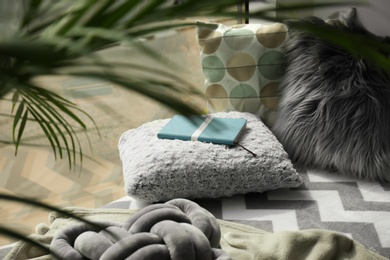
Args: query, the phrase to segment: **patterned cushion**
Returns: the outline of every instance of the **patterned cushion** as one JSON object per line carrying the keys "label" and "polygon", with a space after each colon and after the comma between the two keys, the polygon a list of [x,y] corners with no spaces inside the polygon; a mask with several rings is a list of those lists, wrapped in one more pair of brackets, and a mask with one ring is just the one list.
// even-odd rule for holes
{"label": "patterned cushion", "polygon": [[253,114],[241,112],[220,112],[212,115],[216,117],[237,118],[247,118],[247,127],[239,142],[245,147],[257,154],[256,158],[238,146],[231,147],[202,142],[198,142],[175,140],[157,139],[157,133],[170,119],[158,120],[144,124],[138,128],[127,131],[121,136],[119,143],[120,158],[122,162],[125,185],[125,190],[129,196],[148,202],[164,201],[176,198],[212,198],[225,197],[252,192],[261,192],[274,189],[300,186],[302,182],[282,146],[268,128]]}
{"label": "patterned cushion", "polygon": [[201,51],[201,63],[205,78],[205,86],[209,112],[226,111],[235,111],[250,112],[259,116],[268,125],[272,125],[279,102],[278,86],[280,80],[284,73],[285,57],[284,45],[288,37],[288,31],[286,26],[280,23],[268,24],[243,24],[229,27],[222,24],[198,22],[197,31],[197,36]]}

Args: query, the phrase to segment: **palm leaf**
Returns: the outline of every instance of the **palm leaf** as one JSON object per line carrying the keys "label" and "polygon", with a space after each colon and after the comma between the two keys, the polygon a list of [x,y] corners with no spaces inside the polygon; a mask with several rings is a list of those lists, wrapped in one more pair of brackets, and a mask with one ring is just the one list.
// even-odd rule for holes
{"label": "palm leaf", "polygon": [[[0,234],[7,237],[19,240],[24,241],[36,247],[37,248],[42,250],[44,254],[49,254],[51,253],[49,247],[42,244],[32,239],[31,239],[25,235],[12,229],[8,228],[4,226],[0,225]],[[54,252],[53,251],[53,256],[57,258],[58,259],[62,259]]]}
{"label": "palm leaf", "polygon": [[[17,111],[15,118],[14,124],[13,139],[15,143],[15,154],[16,156],[17,152],[20,142],[21,138],[25,128],[28,116],[28,110],[24,110],[24,102],[22,102]],[[18,130],[17,130],[17,126],[19,125]],[[17,132],[17,136],[16,133],[16,131]],[[20,120],[20,124],[19,123]]]}
{"label": "palm leaf", "polygon": [[[68,157],[69,168],[72,169],[72,161],[75,157],[75,153],[76,153],[74,141],[72,143],[72,147],[69,146],[67,139],[60,126],[64,127],[64,124],[61,122],[59,122],[47,113],[46,108],[42,108],[38,112],[36,108],[38,105],[35,100],[27,96],[29,102],[29,106],[28,108],[36,122],[40,125],[42,130],[44,131],[50,142],[52,146],[55,157],[56,155],[56,147],[59,153],[61,159],[63,157],[60,138],[59,140],[58,135],[62,138],[62,142],[64,143]],[[53,148],[53,140],[57,144]],[[73,151],[74,157],[71,156],[71,151]],[[69,131],[66,127],[65,129],[69,134]],[[53,121],[56,124],[52,124]],[[76,163],[76,161],[73,162]]]}
{"label": "palm leaf", "polygon": [[[106,228],[98,223],[90,221],[86,218],[80,217],[60,208],[37,200],[32,198],[22,197],[4,193],[0,193],[0,200],[4,200],[36,207],[53,212],[59,213],[68,218],[72,218],[88,225],[97,230],[101,230]],[[27,242],[40,249],[47,254],[51,254],[58,259],[61,259],[56,253],[51,251],[48,247],[40,243],[21,233],[6,227],[0,225],[0,234],[12,238]],[[112,235],[117,236],[109,230],[105,230]]]}
{"label": "palm leaf", "polygon": [[69,5],[69,1],[65,0],[64,1],[46,0],[28,0],[27,3],[27,7],[21,22],[20,26],[21,32],[26,32],[30,35],[37,32],[41,29],[47,28],[51,24],[63,18],[66,12],[64,12]]}
{"label": "palm leaf", "polygon": [[[103,10],[103,7],[106,8],[109,6],[110,2],[106,0],[106,4],[102,6],[102,8],[97,12],[95,12],[94,16],[86,23],[86,27],[92,25],[93,28],[96,23],[100,28],[110,28],[123,19],[124,16],[128,15],[129,11],[134,9],[137,5],[145,1],[139,0],[135,0],[133,1],[126,1],[113,8],[113,10]],[[101,15],[104,17],[99,17],[99,15]]]}
{"label": "palm leaf", "polygon": [[69,168],[72,169],[76,164],[76,151],[79,155],[79,160],[82,161],[82,149],[75,130],[75,127],[70,124],[69,120],[65,119],[62,113],[68,116],[77,123],[79,128],[86,130],[86,124],[70,109],[75,109],[84,113],[73,104],[59,96],[41,88],[30,85],[23,88],[19,87],[17,91],[14,95],[12,101],[14,106],[18,102],[19,96],[21,99],[14,117],[13,130],[13,139],[16,145],[15,154],[21,141],[22,134],[25,128],[27,121],[31,119],[27,116],[31,115],[35,122],[37,122],[47,137],[47,138],[57,159],[57,150],[61,159],[63,156],[61,144],[65,144],[65,149],[68,155]]}
{"label": "palm leaf", "polygon": [[34,121],[38,122],[41,128],[49,142],[53,151],[55,159],[57,159],[57,149],[58,149],[60,156],[61,159],[63,157],[62,153],[61,144],[58,138],[56,138],[56,134],[52,127],[51,128],[52,122],[48,122],[36,112],[34,108],[33,108],[29,110],[31,111],[31,113],[33,116]]}

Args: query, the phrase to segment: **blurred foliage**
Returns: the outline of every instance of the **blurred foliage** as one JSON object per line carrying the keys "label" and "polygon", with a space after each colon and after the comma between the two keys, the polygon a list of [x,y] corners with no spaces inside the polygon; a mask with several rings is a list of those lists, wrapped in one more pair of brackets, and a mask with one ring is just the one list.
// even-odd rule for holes
{"label": "blurred foliage", "polygon": [[[172,1],[156,0],[129,0],[125,1],[115,0],[64,0],[60,1],[38,0],[28,0],[25,8],[24,15],[20,21],[20,27],[14,36],[0,40],[0,99],[12,103],[12,112],[1,111],[0,116],[13,118],[12,134],[16,152],[22,143],[24,131],[29,122],[37,122],[48,141],[56,157],[67,157],[70,169],[75,166],[77,159],[82,160],[83,152],[79,143],[78,132],[87,130],[85,118],[93,122],[92,118],[70,101],[39,84],[36,79],[41,76],[64,76],[92,78],[109,82],[134,91],[151,98],[183,114],[200,114],[198,110],[182,98],[191,95],[203,96],[191,84],[178,76],[173,72],[145,67],[135,61],[124,63],[107,63],[97,55],[101,50],[114,47],[124,43],[137,47],[138,51],[150,57],[161,58],[159,54],[145,47],[142,43],[142,39],[160,32],[186,26],[195,26],[195,23],[183,18],[200,17],[218,17],[251,18],[282,22],[285,20],[276,19],[272,14],[276,12],[287,14],[292,11],[335,6],[356,6],[357,2],[344,1],[316,3],[297,3],[279,4],[246,14],[236,12],[235,8],[238,4],[243,5],[245,1],[229,0],[216,0],[212,1],[198,0],[181,1],[181,5],[171,5]],[[388,45],[374,39],[363,39],[358,35],[349,34],[333,28],[302,24],[298,21],[289,24],[297,29],[306,30],[366,58],[371,60],[386,69],[390,68]],[[0,199],[30,204],[50,210],[60,211],[60,209],[26,198],[1,194]],[[19,239],[29,239],[1,225],[0,233]],[[119,68],[126,68],[126,73],[120,72]],[[153,75],[159,75],[159,80],[155,80]],[[288,15],[283,15],[284,19],[288,19]],[[363,4],[368,1],[358,1]]]}
{"label": "blurred foliage", "polygon": [[[63,0],[59,1],[43,0],[26,0],[24,14],[20,20],[20,27],[12,37],[0,41],[0,98],[12,103],[12,110],[9,114],[1,112],[0,116],[13,116],[12,138],[16,154],[22,142],[25,130],[30,121],[38,123],[53,151],[55,158],[68,158],[69,168],[74,168],[78,159],[82,161],[83,153],[77,133],[88,130],[86,119],[96,125],[92,118],[73,103],[41,85],[36,79],[42,76],[63,76],[92,78],[118,85],[137,92],[163,104],[183,114],[198,114],[202,112],[184,100],[190,95],[203,96],[193,85],[176,74],[174,68],[170,71],[143,66],[136,61],[122,62],[108,62],[98,55],[102,49],[114,48],[120,44],[130,45],[149,57],[161,59],[161,54],[151,50],[142,43],[145,38],[159,32],[186,26],[195,26],[196,17],[214,17],[257,18],[283,22],[270,15],[276,11],[281,14],[299,10],[327,7],[338,5],[343,6],[353,4],[348,1],[329,2],[310,4],[301,3],[283,4],[264,8],[258,11],[247,14],[237,12],[237,5],[241,5],[246,1],[228,0],[216,0],[212,2],[201,0],[179,1],[182,3],[174,6],[171,1],[157,0],[98,0]],[[329,38],[357,50],[367,49],[355,44],[351,45],[348,37],[338,36]],[[328,36],[330,32],[318,27],[308,28],[315,33]],[[159,80],[154,79],[157,74]],[[369,55],[374,56],[370,50]]]}

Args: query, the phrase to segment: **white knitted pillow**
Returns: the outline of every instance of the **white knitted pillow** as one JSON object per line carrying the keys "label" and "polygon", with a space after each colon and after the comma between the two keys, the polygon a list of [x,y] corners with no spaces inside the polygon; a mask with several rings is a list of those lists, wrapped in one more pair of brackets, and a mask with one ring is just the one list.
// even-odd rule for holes
{"label": "white knitted pillow", "polygon": [[238,146],[232,147],[201,142],[157,139],[157,133],[170,119],[158,120],[143,125],[135,129],[126,131],[121,137],[119,143],[119,151],[123,167],[125,190],[129,196],[149,202],[165,201],[175,198],[214,198],[254,192],[261,192],[279,188],[298,187],[302,182],[282,146],[268,128],[255,116],[249,113],[239,112],[220,112],[212,115],[216,117],[237,118],[247,118],[247,127],[239,142],[247,148],[257,154],[256,158]]}

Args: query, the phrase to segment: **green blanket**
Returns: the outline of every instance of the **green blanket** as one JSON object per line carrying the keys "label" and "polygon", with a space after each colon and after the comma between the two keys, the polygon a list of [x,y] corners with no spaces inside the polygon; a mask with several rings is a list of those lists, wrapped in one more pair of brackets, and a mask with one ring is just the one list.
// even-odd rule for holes
{"label": "green blanket", "polygon": [[[218,220],[222,232],[221,243],[222,249],[229,253],[233,259],[245,260],[248,259],[283,259],[296,260],[311,259],[309,260],[324,259],[355,259],[376,260],[385,258],[368,250],[362,245],[339,233],[330,231],[320,230],[288,231],[275,233],[271,233],[249,226],[221,220]],[[136,212],[136,210],[106,209],[67,208],[66,211],[88,219],[94,221],[112,221],[123,222]],[[49,214],[49,221],[50,225],[42,224],[38,225],[36,229],[36,234],[32,234],[30,237],[41,243],[49,245],[55,232],[69,225],[77,223],[77,221],[65,217],[60,214],[54,212]],[[51,259],[51,255],[46,255],[40,250],[35,248],[24,242],[18,242],[5,259]]]}

